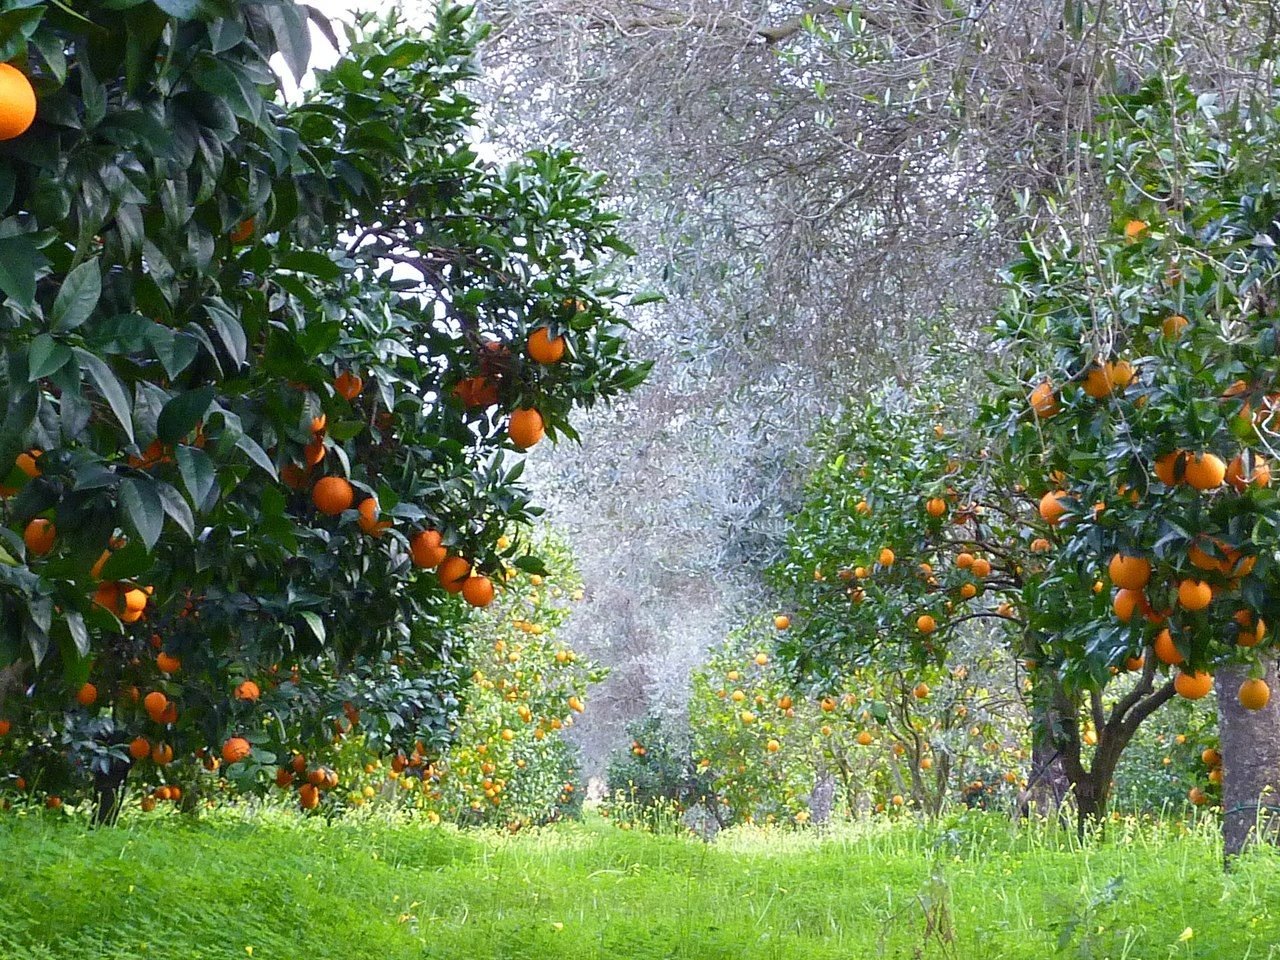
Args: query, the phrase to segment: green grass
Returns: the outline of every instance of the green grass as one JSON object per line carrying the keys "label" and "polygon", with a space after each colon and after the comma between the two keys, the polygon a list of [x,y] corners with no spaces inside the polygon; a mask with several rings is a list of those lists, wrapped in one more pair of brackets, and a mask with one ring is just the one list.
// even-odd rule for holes
{"label": "green grass", "polygon": [[628,833],[597,819],[512,837],[383,820],[303,821],[275,813],[246,818],[225,813],[199,823],[159,816],[95,832],[68,818],[36,814],[0,816],[0,955],[4,960],[106,958],[244,958],[263,960],[363,960],[367,958],[529,958],[683,958],[743,960],[770,958],[947,958],[988,960],[1061,956],[1145,959],[1195,957],[1228,960],[1280,958],[1280,852],[1256,852],[1224,876],[1211,822],[1181,834],[1179,825],[1114,825],[1107,839],[1081,848],[1060,830],[1014,826],[994,815],[975,816],[930,828],[907,822],[850,824],[825,837],[796,832],[733,831],[709,846],[692,839]]}

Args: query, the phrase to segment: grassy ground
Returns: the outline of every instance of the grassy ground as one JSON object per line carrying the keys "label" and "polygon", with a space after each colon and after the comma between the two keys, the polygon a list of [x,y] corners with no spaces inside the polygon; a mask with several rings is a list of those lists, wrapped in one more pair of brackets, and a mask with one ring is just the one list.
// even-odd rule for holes
{"label": "grassy ground", "polygon": [[1066,835],[1043,828],[1016,829],[993,815],[922,828],[909,822],[844,826],[826,838],[786,832],[732,832],[709,847],[691,839],[627,833],[598,820],[511,837],[371,819],[328,824],[271,815],[245,820],[227,814],[196,824],[160,817],[93,832],[66,818],[32,814],[0,816],[0,956],[5,960],[157,957],[349,960],[408,958],[685,958],[737,960],[772,958],[947,958],[987,960],[1060,956],[1139,959],[1196,957],[1229,960],[1280,958],[1280,853],[1254,854],[1229,875],[1222,874],[1211,823],[1181,835],[1175,826],[1114,825],[1107,840],[1079,850]]}

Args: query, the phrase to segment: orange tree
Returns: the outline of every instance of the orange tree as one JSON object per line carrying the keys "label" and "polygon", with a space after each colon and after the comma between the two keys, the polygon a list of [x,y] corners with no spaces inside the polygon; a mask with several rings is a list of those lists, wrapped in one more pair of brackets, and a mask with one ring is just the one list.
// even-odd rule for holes
{"label": "orange tree", "polygon": [[1156,77],[1133,95],[1119,99],[1093,149],[1113,200],[1114,228],[1103,235],[1066,230],[1029,241],[1007,274],[1009,298],[995,332],[1013,356],[1020,383],[1010,384],[991,413],[1001,444],[1054,529],[1054,571],[1045,589],[1078,597],[1095,577],[1108,583],[1107,605],[1074,604],[1070,618],[1044,608],[1039,619],[1044,653],[1072,688],[1096,690],[1119,663],[1144,661],[1142,685],[1168,670],[1160,691],[1200,700],[1217,687],[1222,738],[1224,829],[1228,854],[1238,850],[1272,804],[1263,794],[1280,787],[1280,714],[1269,693],[1276,680],[1273,640],[1267,626],[1280,612],[1274,551],[1280,514],[1268,467],[1275,440],[1277,303],[1276,113],[1272,106],[1221,108],[1213,95],[1198,95],[1179,77]]}
{"label": "orange tree", "polygon": [[498,547],[501,531],[533,514],[512,455],[549,435],[572,434],[569,412],[638,384],[646,371],[627,357],[605,267],[627,249],[598,203],[598,183],[563,153],[536,153],[503,168],[480,161],[472,147],[477,106],[458,87],[476,73],[470,9],[442,3],[433,29],[422,35],[367,19],[351,31],[347,53],[297,106],[284,108],[271,62],[276,55],[300,78],[307,66],[314,10],[292,1],[90,0],[74,5],[34,0],[5,15],[0,33],[0,239],[0,485],[0,763],[11,776],[53,794],[95,786],[106,818],[132,766],[156,776],[200,751],[241,786],[264,785],[294,752],[327,742],[334,722],[358,715],[365,737],[379,748],[446,741],[458,684],[457,599],[485,606],[504,561],[536,573],[541,566],[519,541]]}
{"label": "orange tree", "polygon": [[1002,649],[1009,667],[1025,673],[1004,688],[1006,697],[1025,696],[1024,715],[1031,721],[1031,768],[1024,798],[1050,808],[1070,789],[1083,820],[1101,816],[1117,760],[1139,724],[1173,694],[1172,685],[1154,686],[1150,669],[1142,673],[1136,649],[1117,649],[1085,680],[1064,668],[1063,624],[1086,623],[1110,609],[1095,565],[1080,568],[1064,562],[1056,542],[1059,530],[1040,515],[1021,475],[1020,451],[1002,445],[997,415],[965,406],[956,387],[932,382],[911,394],[885,396],[850,414],[843,432],[827,441],[831,458],[811,478],[805,506],[793,519],[790,555],[773,573],[799,612],[797,626],[780,641],[780,652],[804,674],[823,678],[866,666],[920,670],[931,664],[970,669],[974,658]]}
{"label": "orange tree", "polygon": [[767,652],[774,641],[758,624],[735,633],[695,676],[690,712],[694,761],[731,819],[808,819],[815,812],[822,817],[838,804],[851,814],[863,808],[909,805],[931,815],[975,785],[985,795],[1020,781],[1016,768],[1025,755],[1017,743],[1019,728],[1010,722],[1008,683],[989,659],[976,654],[967,665],[947,671],[933,664],[904,671],[876,666],[857,667],[813,690]]}

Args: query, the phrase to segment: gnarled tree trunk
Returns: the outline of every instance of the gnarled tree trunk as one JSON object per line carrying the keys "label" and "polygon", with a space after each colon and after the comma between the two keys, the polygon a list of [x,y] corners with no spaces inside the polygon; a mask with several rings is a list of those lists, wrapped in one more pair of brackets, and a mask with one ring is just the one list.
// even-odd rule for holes
{"label": "gnarled tree trunk", "polygon": [[1280,683],[1276,658],[1267,660],[1265,680],[1274,693],[1263,710],[1247,711],[1238,700],[1239,687],[1248,675],[1247,667],[1234,665],[1219,668],[1216,681],[1219,715],[1220,749],[1223,759],[1222,797],[1224,810],[1222,830],[1225,857],[1228,861],[1252,842],[1275,843],[1280,835]]}

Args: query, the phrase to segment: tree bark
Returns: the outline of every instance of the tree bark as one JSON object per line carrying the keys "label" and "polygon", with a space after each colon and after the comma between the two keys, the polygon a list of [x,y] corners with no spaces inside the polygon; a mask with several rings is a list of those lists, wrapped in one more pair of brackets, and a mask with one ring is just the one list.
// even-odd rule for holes
{"label": "tree bark", "polygon": [[1222,830],[1225,859],[1228,863],[1251,843],[1276,843],[1280,833],[1280,679],[1275,656],[1266,660],[1265,680],[1274,694],[1262,710],[1248,711],[1239,703],[1238,694],[1241,683],[1248,677],[1248,668],[1242,665],[1224,666],[1217,671],[1216,681],[1219,715],[1220,752],[1223,758],[1222,798],[1224,812]]}
{"label": "tree bark", "polygon": [[1037,718],[1033,722],[1031,765],[1027,788],[1020,806],[1021,816],[1027,817],[1032,811],[1046,816],[1060,811],[1071,787],[1063,762],[1061,752],[1056,745],[1047,718]]}
{"label": "tree bark", "polygon": [[132,765],[123,761],[113,760],[106,771],[98,771],[94,773],[95,808],[92,822],[96,826],[114,826],[118,819],[124,802],[124,785]]}
{"label": "tree bark", "polygon": [[811,822],[815,825],[824,825],[829,821],[832,811],[836,790],[836,781],[832,774],[825,766],[820,766],[816,774],[814,786],[809,801]]}

